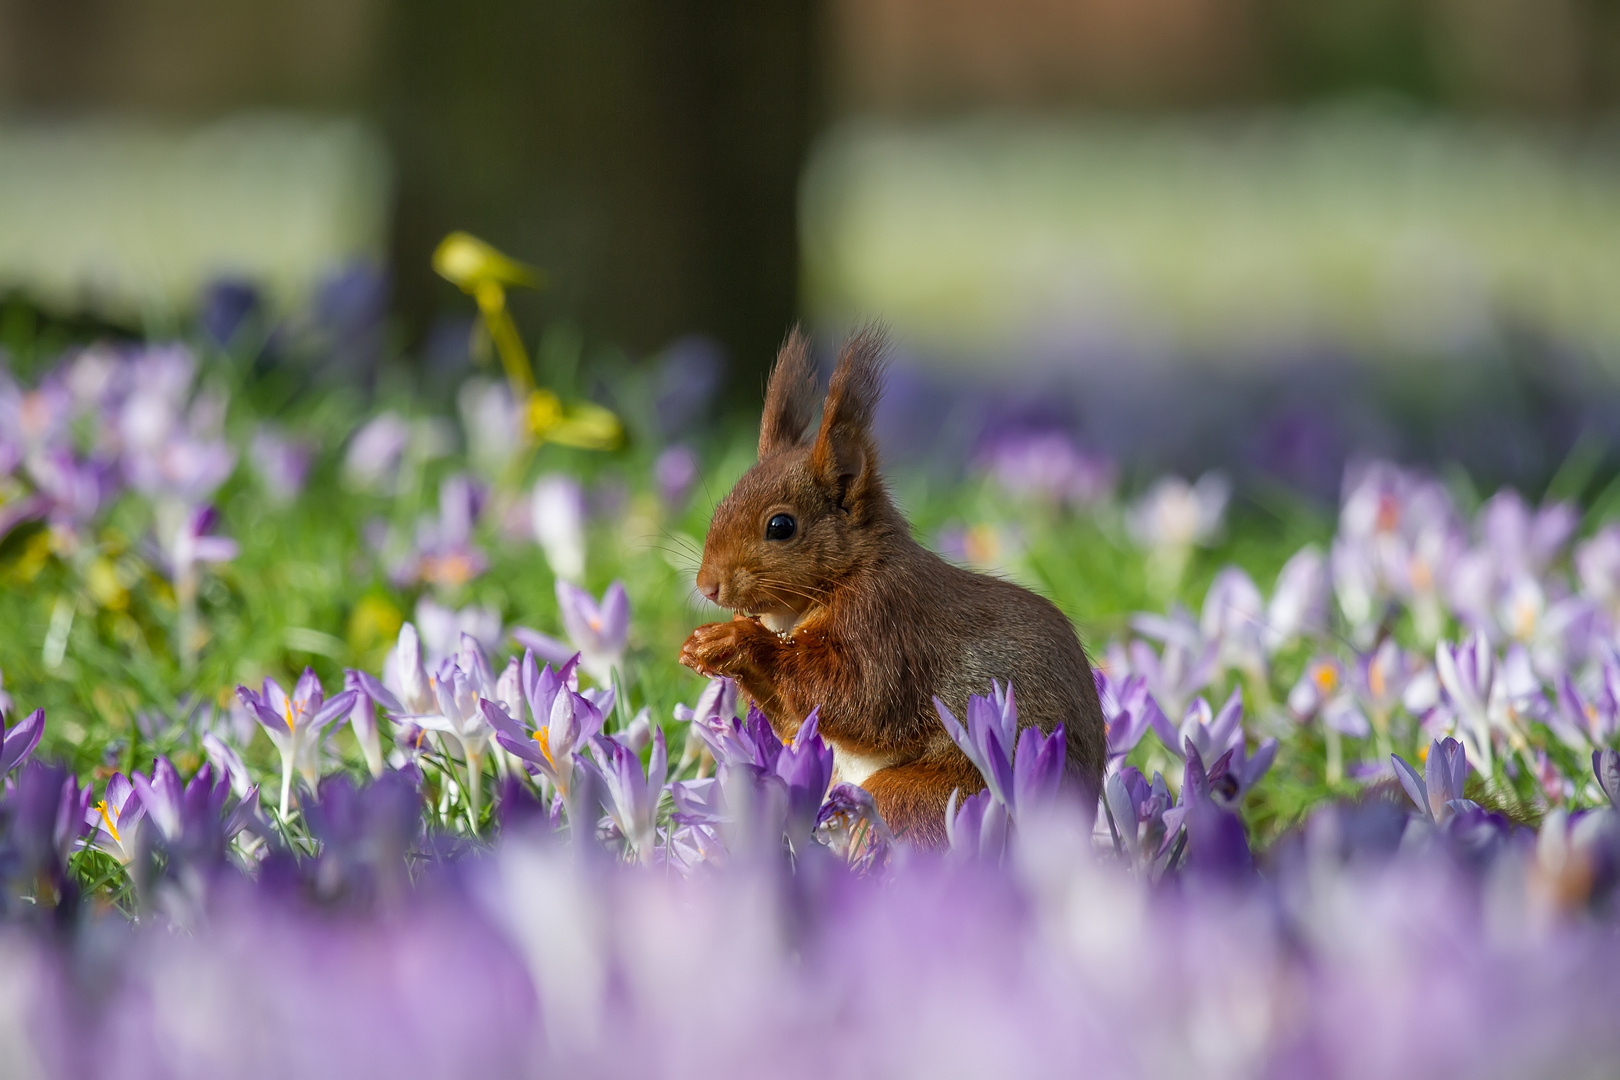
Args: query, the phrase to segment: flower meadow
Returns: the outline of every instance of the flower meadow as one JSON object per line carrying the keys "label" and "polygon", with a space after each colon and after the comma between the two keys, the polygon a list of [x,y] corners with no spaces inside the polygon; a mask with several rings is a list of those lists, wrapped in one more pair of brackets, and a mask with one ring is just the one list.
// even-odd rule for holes
{"label": "flower meadow", "polygon": [[317,361],[350,339],[306,326],[252,327],[178,343],[115,342],[20,352],[0,380],[0,712],[0,1060],[18,1076],[1514,1076],[1612,1076],[1620,1051],[1610,1005],[1620,993],[1620,633],[1620,529],[1580,502],[1593,477],[1574,461],[1539,505],[1511,490],[1477,493],[1462,476],[1374,460],[1349,467],[1337,509],[1235,489],[1223,475],[1138,477],[1056,430],[1003,431],[963,450],[961,474],[896,474],[894,488],[919,529],[950,558],[1014,576],[1057,600],[1086,634],[1109,723],[1110,768],[1093,807],[1058,785],[1063,737],[1017,732],[1017,686],[994,685],[944,724],[987,781],[947,812],[948,850],[919,851],[885,825],[861,788],[833,784],[833,754],[809,723],[786,745],[728,682],[703,683],[674,662],[688,629],[716,617],[690,586],[710,506],[752,459],[748,424],[716,418],[713,370],[690,348],[638,363],[548,332],[536,367],[555,393],[466,371],[431,377],[384,361],[337,381]]}

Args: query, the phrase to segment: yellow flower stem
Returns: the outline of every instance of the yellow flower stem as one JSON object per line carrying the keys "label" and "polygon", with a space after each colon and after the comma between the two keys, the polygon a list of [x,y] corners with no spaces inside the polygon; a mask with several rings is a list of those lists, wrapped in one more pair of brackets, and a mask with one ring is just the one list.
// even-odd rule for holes
{"label": "yellow flower stem", "polygon": [[476,301],[503,365],[515,401],[526,401],[534,386],[531,366],[520,336],[505,304],[504,290],[499,284],[487,282],[480,285],[475,294]]}

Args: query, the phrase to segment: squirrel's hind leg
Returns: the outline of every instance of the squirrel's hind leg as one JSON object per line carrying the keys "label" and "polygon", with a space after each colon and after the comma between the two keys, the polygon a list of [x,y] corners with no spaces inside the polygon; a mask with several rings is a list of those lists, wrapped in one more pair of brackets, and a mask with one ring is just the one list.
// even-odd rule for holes
{"label": "squirrel's hind leg", "polygon": [[984,788],[983,779],[964,755],[957,755],[959,760],[926,759],[883,768],[867,778],[861,785],[872,795],[878,811],[897,838],[919,848],[941,847],[946,843],[945,814],[952,792],[959,789],[965,797]]}

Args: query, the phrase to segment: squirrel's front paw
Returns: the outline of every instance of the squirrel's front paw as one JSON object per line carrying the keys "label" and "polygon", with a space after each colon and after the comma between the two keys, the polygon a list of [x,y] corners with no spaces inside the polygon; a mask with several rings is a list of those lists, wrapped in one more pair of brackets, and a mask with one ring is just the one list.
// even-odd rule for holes
{"label": "squirrel's front paw", "polygon": [[731,622],[706,624],[695,629],[681,648],[680,663],[708,677],[741,675],[745,661],[747,644],[755,637],[758,629],[750,620],[735,620]]}

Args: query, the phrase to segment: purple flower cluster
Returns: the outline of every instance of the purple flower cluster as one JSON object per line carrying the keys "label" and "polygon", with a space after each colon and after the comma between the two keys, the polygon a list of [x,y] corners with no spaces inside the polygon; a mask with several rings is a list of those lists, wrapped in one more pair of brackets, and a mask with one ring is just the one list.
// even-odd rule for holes
{"label": "purple flower cluster", "polygon": [[[1389,753],[1449,736],[1458,739],[1489,781],[1533,806],[1590,805],[1602,799],[1584,764],[1594,749],[1612,744],[1620,729],[1620,529],[1610,525],[1576,543],[1577,512],[1562,502],[1533,508],[1511,489],[1492,496],[1469,521],[1444,485],[1420,473],[1377,462],[1349,471],[1336,535],[1326,556],[1314,545],[1301,549],[1280,571],[1269,599],[1244,570],[1229,566],[1216,575],[1197,618],[1183,609],[1135,617],[1132,637],[1108,646],[1100,677],[1116,763],[1152,730],[1163,750],[1138,755],[1145,761],[1181,756],[1193,710],[1209,710],[1196,695],[1232,679],[1260,696],[1259,723],[1282,735],[1296,724],[1319,725],[1328,746],[1322,774],[1330,784],[1349,777],[1389,776]],[[1281,671],[1297,671],[1304,670],[1293,681],[1270,687]]]}
{"label": "purple flower cluster", "polygon": [[169,346],[130,350],[88,349],[71,356],[30,390],[0,370],[0,481],[21,486],[8,496],[0,523],[0,536],[23,521],[44,518],[51,527],[54,548],[68,554],[94,544],[90,529],[121,486],[126,486],[151,499],[165,569],[178,581],[198,563],[231,558],[235,545],[210,535],[209,499],[235,468],[236,455],[222,436],[227,400],[222,392],[198,386],[196,361],[184,348]]}
{"label": "purple flower cluster", "polygon": [[[714,683],[685,720],[716,775],[670,782],[661,732],[651,738],[647,766],[624,734],[601,734],[602,711],[558,672],[524,658],[512,700],[480,699],[500,717],[497,739],[561,800],[548,815],[516,777],[502,787],[500,841],[477,848],[422,826],[429,790],[409,767],[358,787],[342,775],[320,780],[307,799],[305,832],[271,828],[206,765],[186,784],[165,758],[128,779],[116,775],[98,802],[63,770],[25,761],[0,797],[0,876],[8,925],[0,933],[0,985],[16,1005],[0,1025],[0,1053],[16,1075],[345,1076],[381,1069],[403,1077],[590,1075],[718,1076],[827,1074],[1052,1076],[1269,1076],[1600,1075],[1620,1061],[1620,1043],[1606,1005],[1620,989],[1620,949],[1611,930],[1620,875],[1620,811],[1606,808],[1550,817],[1538,832],[1513,826],[1462,795],[1470,766],[1459,742],[1433,743],[1423,775],[1398,760],[1403,789],[1356,803],[1326,804],[1265,853],[1252,853],[1222,785],[1232,752],[1207,770],[1190,744],[1178,801],[1128,766],[1111,776],[1105,802],[1111,838],[1100,846],[1056,784],[1061,743],[1025,730],[1008,762],[1017,713],[1011,690],[974,700],[953,733],[987,770],[986,813],[958,809],[949,856],[912,852],[862,823],[870,805],[831,781],[834,758],[809,721],[785,744],[757,714],[736,718],[734,689]],[[95,848],[129,864],[135,922],[78,901],[71,865]],[[1596,763],[1606,787],[1620,786],[1620,755],[1608,750]],[[572,760],[572,783],[555,770],[562,755]]]}

